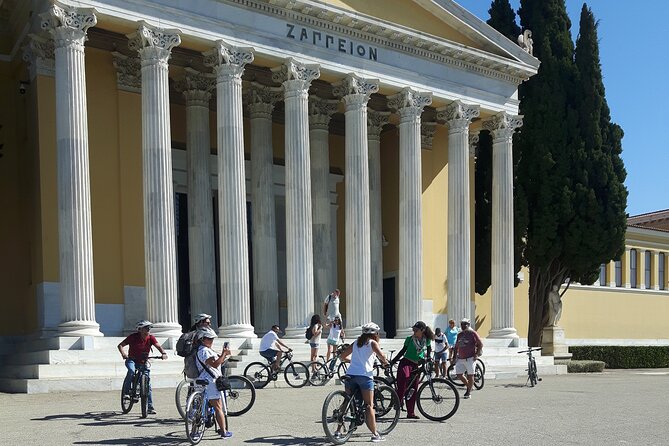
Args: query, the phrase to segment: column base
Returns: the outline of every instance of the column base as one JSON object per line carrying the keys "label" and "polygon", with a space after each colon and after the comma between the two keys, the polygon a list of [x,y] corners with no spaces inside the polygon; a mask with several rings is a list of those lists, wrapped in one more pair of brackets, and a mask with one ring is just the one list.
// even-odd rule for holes
{"label": "column base", "polygon": [[287,327],[285,330],[285,335],[284,337],[288,339],[301,339],[306,340],[305,335],[305,331],[306,333],[307,326],[299,326],[295,327]]}
{"label": "column base", "polygon": [[254,327],[249,324],[231,324],[233,325],[220,326],[218,331],[219,333],[219,337],[226,338],[258,338],[254,331]]}
{"label": "column base", "polygon": [[69,321],[59,325],[57,335],[62,336],[74,337],[89,336],[100,337],[104,336],[102,332],[100,332],[100,325],[93,321]]}
{"label": "column base", "polygon": [[396,334],[395,338],[405,338],[411,335],[413,335],[413,329],[412,327],[409,327],[405,328],[401,328],[396,330]]}
{"label": "column base", "polygon": [[166,337],[170,338],[175,337],[177,338],[181,336],[182,332],[182,328],[181,325],[174,323],[165,322],[161,323],[155,323],[152,327],[151,334],[157,337]]}
{"label": "column base", "polygon": [[346,335],[348,339],[353,340],[358,338],[362,333],[362,329],[361,325],[356,327],[346,327],[345,330]]}
{"label": "column base", "polygon": [[[490,330],[487,339],[493,340],[498,339],[504,341],[505,345],[509,347],[515,347],[519,346],[519,337],[515,328],[510,327],[508,328],[496,329]],[[508,342],[508,345],[505,344]]]}

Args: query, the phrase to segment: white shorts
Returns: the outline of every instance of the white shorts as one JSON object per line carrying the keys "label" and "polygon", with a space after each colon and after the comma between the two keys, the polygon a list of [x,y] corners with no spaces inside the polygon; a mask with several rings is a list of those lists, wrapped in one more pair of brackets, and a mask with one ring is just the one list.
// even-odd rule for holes
{"label": "white shorts", "polygon": [[212,380],[214,379],[209,379],[210,383],[207,386],[205,390],[205,397],[208,401],[209,400],[221,399],[221,393],[216,387],[215,381]]}
{"label": "white shorts", "polygon": [[468,374],[473,376],[474,372],[474,364],[475,360],[474,356],[469,358],[463,359],[458,358],[455,366],[455,370],[456,374],[460,375],[465,373],[465,370]]}

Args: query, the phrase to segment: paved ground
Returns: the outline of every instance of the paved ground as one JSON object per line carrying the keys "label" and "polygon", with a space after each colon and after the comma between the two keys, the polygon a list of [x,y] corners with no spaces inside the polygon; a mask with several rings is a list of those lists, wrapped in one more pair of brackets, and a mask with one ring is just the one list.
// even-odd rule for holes
{"label": "paved ground", "polygon": [[[459,410],[452,419],[444,423],[402,420],[388,438],[386,445],[433,445],[445,443],[479,445],[669,445],[669,370],[612,371],[601,374],[554,376],[547,377],[534,388],[525,387],[523,381],[491,381],[470,400],[462,400]],[[183,424],[178,418],[173,399],[173,391],[163,389],[153,392],[158,414],[142,420],[136,407],[127,416],[120,413],[117,392],[107,392],[29,395],[0,394],[0,445],[172,445],[187,444]],[[320,421],[320,412],[324,396],[336,387],[329,386],[322,388],[259,390],[256,404],[248,414],[231,422],[234,438],[225,443],[259,445],[318,445],[326,443]],[[356,444],[370,440],[366,428],[361,428],[348,443]],[[201,445],[216,445],[223,441],[208,430]]]}

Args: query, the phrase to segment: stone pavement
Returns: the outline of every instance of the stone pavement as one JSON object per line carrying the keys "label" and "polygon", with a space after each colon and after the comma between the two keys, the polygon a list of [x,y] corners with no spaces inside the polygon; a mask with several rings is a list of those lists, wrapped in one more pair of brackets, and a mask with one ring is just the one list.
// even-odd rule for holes
{"label": "stone pavement", "polygon": [[[492,445],[669,445],[669,429],[667,419],[669,412],[669,370],[648,370],[607,371],[603,374],[548,376],[534,388],[524,387],[524,380],[491,381],[469,400],[461,400],[460,410],[448,422],[438,423],[425,420],[411,421],[403,419],[387,438],[386,445],[426,445],[449,444]],[[135,408],[127,415],[120,414],[118,392],[90,392],[59,394],[0,394],[0,445],[174,445],[187,444],[183,425],[176,412],[172,389],[158,389],[153,393],[158,414],[143,420],[139,416],[139,408]],[[208,430],[201,444],[206,446],[220,443],[258,445],[315,445],[326,444],[320,421],[320,412],[325,395],[336,388],[328,386],[321,388],[286,389],[264,389],[258,391],[255,407],[243,417],[231,419],[232,440],[221,440]],[[348,442],[352,444],[367,443],[370,435],[364,426]]]}

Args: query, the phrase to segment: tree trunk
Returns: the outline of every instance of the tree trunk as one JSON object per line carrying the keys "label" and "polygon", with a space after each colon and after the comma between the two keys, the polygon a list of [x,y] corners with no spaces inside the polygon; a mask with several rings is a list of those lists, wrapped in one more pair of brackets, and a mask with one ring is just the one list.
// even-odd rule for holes
{"label": "tree trunk", "polygon": [[540,268],[530,266],[529,309],[528,345],[531,347],[537,347],[541,345],[542,330],[546,322],[548,310],[548,294],[550,290],[550,282],[546,276],[546,271]]}

